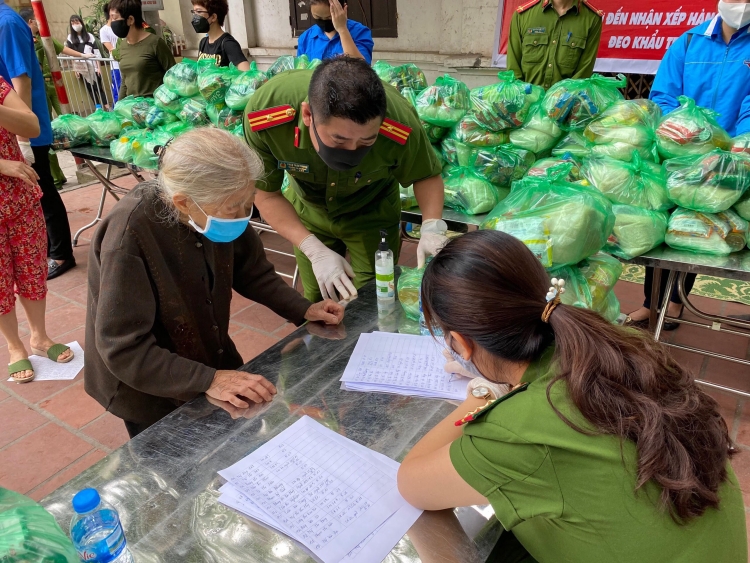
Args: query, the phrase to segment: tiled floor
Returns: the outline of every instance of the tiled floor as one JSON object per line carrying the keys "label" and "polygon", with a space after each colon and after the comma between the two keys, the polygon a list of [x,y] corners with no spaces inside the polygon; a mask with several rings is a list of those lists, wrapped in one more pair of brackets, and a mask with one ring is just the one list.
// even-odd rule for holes
{"label": "tiled floor", "polygon": [[[126,442],[127,435],[120,420],[109,414],[84,392],[82,378],[80,374],[74,381],[35,383],[20,385],[0,381],[0,485],[40,499]],[[50,283],[47,305],[47,325],[50,337],[63,342],[77,340],[84,346],[87,261],[92,229],[84,232],[75,251],[78,267]],[[288,334],[294,328],[265,307],[236,295],[233,300],[230,333],[244,359],[249,360]],[[720,392],[713,392],[740,451],[733,462],[750,509],[750,403]],[[675,356],[701,378],[750,391],[750,367],[686,352],[674,351]],[[750,358],[750,339],[682,325],[679,330],[668,334],[667,339],[679,343],[704,346],[725,354]],[[96,184],[63,194],[73,232],[93,219],[101,192],[101,186]],[[624,312],[636,309],[642,300],[642,286],[621,281],[615,288]],[[747,306],[695,297],[694,302],[703,310],[729,315],[750,313]],[[270,254],[278,270],[291,273],[294,267],[294,259]],[[413,266],[416,261],[414,245],[404,244],[401,264]],[[264,234],[268,246],[289,251],[289,245],[278,238]],[[7,363],[7,347],[0,342],[0,365]],[[22,322],[21,329],[28,347],[28,327]],[[131,187],[135,180],[128,178],[118,182]],[[110,209],[114,202],[109,197],[105,209]]]}

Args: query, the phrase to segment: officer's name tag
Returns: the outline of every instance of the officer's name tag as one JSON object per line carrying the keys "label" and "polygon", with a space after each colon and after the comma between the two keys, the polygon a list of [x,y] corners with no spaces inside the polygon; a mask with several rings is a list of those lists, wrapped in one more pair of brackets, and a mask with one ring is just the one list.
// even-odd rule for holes
{"label": "officer's name tag", "polygon": [[278,161],[278,169],[285,170],[290,172],[305,173],[309,173],[310,166],[306,164],[284,161]]}
{"label": "officer's name tag", "polygon": [[541,34],[545,34],[546,32],[546,27],[536,27],[534,28],[528,28],[527,30],[527,34],[534,35]]}

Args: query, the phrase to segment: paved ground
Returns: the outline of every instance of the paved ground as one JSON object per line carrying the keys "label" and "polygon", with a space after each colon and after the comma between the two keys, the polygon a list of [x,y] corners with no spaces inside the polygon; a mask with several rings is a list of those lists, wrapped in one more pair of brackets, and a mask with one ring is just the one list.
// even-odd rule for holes
{"label": "paved ground", "polygon": [[[34,382],[24,385],[0,382],[0,485],[40,499],[126,442],[128,437],[120,420],[109,414],[84,392],[82,378],[80,374],[75,380],[62,382]],[[87,261],[92,228],[83,234],[75,253],[78,267],[50,283],[47,307],[47,327],[51,338],[63,342],[77,340],[84,346]],[[291,332],[293,327],[264,307],[236,295],[233,300],[230,333],[244,359],[249,360]],[[719,392],[713,392],[739,449],[733,463],[743,489],[746,506],[750,508],[750,403]],[[690,353],[675,351],[676,357],[704,379],[750,391],[750,367]],[[750,358],[750,339],[684,326],[668,336],[676,342],[707,347],[724,354]],[[63,194],[73,232],[93,219],[102,189],[96,184]],[[619,282],[616,291],[625,312],[635,309],[642,300],[642,286],[626,282]],[[704,310],[728,315],[750,313],[747,306],[697,297],[694,302]],[[270,255],[279,270],[291,273],[294,267],[293,259]],[[404,244],[401,263],[412,266],[416,262],[414,245]],[[284,241],[268,235],[266,245],[279,249],[292,250]],[[0,343],[0,365],[7,363],[7,347]],[[22,322],[21,329],[28,347],[28,327]],[[126,178],[121,185],[131,185],[135,182]],[[110,209],[114,202],[109,198],[105,210]]]}

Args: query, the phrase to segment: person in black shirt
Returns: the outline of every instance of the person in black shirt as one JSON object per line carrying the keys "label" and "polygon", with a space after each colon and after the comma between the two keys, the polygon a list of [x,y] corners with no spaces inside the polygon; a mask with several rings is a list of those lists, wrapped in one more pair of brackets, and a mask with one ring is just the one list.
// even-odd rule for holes
{"label": "person in black shirt", "polygon": [[199,60],[209,58],[215,60],[217,66],[228,66],[231,62],[241,71],[249,70],[250,66],[239,44],[230,34],[223,31],[222,26],[228,11],[227,0],[194,0],[191,12],[193,16],[191,24],[197,33],[208,33],[199,43]]}

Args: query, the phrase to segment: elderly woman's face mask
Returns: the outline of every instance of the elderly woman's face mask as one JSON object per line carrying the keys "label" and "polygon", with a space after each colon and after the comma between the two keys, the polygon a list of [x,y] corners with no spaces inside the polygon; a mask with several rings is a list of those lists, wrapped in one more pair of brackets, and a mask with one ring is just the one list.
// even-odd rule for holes
{"label": "elderly woman's face mask", "polygon": [[193,201],[193,204],[206,219],[204,225],[199,225],[189,213],[189,224],[197,231],[213,242],[221,243],[232,242],[241,236],[245,231],[249,223],[252,210],[253,197],[245,194],[240,194],[229,198],[221,205],[205,210]]}

